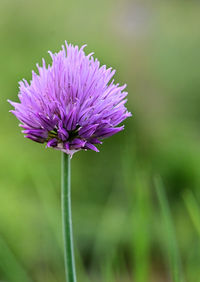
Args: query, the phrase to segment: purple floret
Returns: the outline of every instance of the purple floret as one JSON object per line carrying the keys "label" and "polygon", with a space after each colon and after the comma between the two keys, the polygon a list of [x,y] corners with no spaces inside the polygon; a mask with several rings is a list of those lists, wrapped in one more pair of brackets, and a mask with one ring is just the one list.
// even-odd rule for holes
{"label": "purple floret", "polygon": [[128,93],[124,91],[126,85],[120,86],[111,80],[115,73],[112,68],[106,69],[105,65],[101,66],[98,60],[93,58],[92,53],[86,56],[83,45],[79,50],[78,46],[68,45],[66,41],[60,52],[53,54],[49,52],[52,59],[52,65],[46,66],[44,59],[41,67],[37,65],[39,75],[32,71],[32,79],[29,83],[25,80],[19,82],[19,103],[8,101],[15,109],[11,111],[20,121],[25,137],[40,143],[46,143],[46,147],[53,147],[71,155],[75,152],[81,149],[99,151],[94,144],[101,144],[101,140],[111,136],[122,130],[123,126],[117,127],[121,122],[131,115],[124,105],[127,101],[125,98]]}

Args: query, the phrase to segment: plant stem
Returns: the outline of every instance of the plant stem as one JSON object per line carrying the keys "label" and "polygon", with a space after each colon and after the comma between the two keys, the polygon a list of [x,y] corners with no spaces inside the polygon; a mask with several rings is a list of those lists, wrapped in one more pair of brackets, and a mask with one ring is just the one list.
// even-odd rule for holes
{"label": "plant stem", "polygon": [[66,281],[69,282],[76,282],[76,275],[75,268],[74,253],[73,240],[72,223],[71,202],[71,175],[70,160],[70,156],[65,153],[62,153],[62,164],[61,162],[62,169],[62,173],[61,177],[62,181],[61,185],[62,187],[61,197],[62,207],[62,222],[63,228],[64,250],[64,257],[65,265]]}

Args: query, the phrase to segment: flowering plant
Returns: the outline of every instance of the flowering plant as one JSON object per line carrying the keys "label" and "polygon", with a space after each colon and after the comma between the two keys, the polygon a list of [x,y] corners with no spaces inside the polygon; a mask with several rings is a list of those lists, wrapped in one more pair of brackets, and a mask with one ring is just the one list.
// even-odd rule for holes
{"label": "flowering plant", "polygon": [[49,52],[52,59],[52,65],[46,66],[44,58],[41,67],[37,63],[38,75],[33,70],[30,85],[26,80],[20,81],[19,96],[20,103],[9,101],[14,108],[11,112],[19,119],[25,137],[40,143],[46,143],[46,147],[51,147],[62,151],[62,200],[63,230],[65,249],[65,256],[66,276],[69,282],[76,282],[75,267],[73,249],[70,186],[70,159],[74,153],[80,150],[89,150],[98,151],[96,145],[102,143],[101,140],[111,136],[122,130],[124,126],[117,126],[124,120],[131,115],[125,107],[127,92],[124,91],[126,85],[120,86],[111,80],[116,72],[111,68],[107,69],[105,65],[100,67],[99,61],[93,58],[93,53],[86,55],[84,51],[85,45],[79,48],[65,42],[65,46],[62,46],[62,50],[54,54]]}
{"label": "flowering plant", "polygon": [[101,140],[123,130],[124,126],[115,127],[130,115],[124,105],[126,101],[127,92],[124,92],[126,85],[120,86],[114,83],[114,79],[109,83],[115,72],[112,68],[106,69],[105,65],[101,67],[99,61],[93,58],[92,53],[86,56],[84,52],[84,46],[79,49],[67,43],[63,46],[61,51],[55,54],[50,53],[52,60],[52,65],[47,67],[43,58],[42,68],[37,64],[39,75],[32,71],[32,79],[29,85],[26,80],[20,81],[19,103],[9,101],[16,109],[11,111],[21,121],[20,125],[24,130],[25,137],[40,143],[46,143],[46,147],[52,147],[60,150],[72,156],[74,152],[84,149],[98,150],[95,145],[101,143]]}

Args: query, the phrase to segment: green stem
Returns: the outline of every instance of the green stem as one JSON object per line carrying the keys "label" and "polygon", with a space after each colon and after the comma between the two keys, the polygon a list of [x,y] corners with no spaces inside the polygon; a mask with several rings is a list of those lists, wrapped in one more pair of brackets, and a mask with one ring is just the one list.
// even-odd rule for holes
{"label": "green stem", "polygon": [[74,259],[73,239],[72,224],[71,203],[71,177],[70,160],[70,156],[64,153],[62,153],[62,173],[61,177],[62,181],[61,187],[62,185],[61,201],[62,199],[62,221],[63,227],[64,249],[64,257],[65,265],[66,281],[69,282],[76,282],[75,262]]}

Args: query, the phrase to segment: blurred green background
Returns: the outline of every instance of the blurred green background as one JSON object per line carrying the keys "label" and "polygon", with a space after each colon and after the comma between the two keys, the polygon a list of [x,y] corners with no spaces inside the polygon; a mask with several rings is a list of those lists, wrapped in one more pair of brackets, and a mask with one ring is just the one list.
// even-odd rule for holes
{"label": "blurred green background", "polygon": [[86,53],[94,52],[101,63],[116,69],[115,79],[122,84],[127,82],[129,95],[128,108],[134,115],[125,122],[125,130],[109,139],[100,148],[101,153],[87,152],[80,152],[72,158],[72,194],[73,216],[78,281],[87,282],[156,282],[179,281],[200,282],[200,145],[200,112],[199,108],[200,102],[200,51],[200,2],[193,0],[146,1],[110,0],[93,1],[29,0],[0,0],[0,116],[1,137],[0,142],[0,281],[9,282],[59,282],[64,281],[60,202],[60,152],[52,150],[23,138],[16,118],[8,112],[11,108],[6,99],[17,100],[18,82],[21,78],[31,79],[31,71],[43,57],[49,62],[48,49],[56,53],[65,40],[80,45],[87,44]]}

